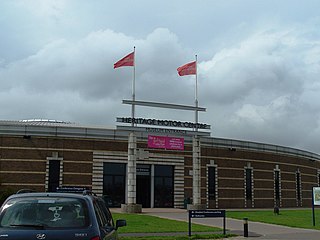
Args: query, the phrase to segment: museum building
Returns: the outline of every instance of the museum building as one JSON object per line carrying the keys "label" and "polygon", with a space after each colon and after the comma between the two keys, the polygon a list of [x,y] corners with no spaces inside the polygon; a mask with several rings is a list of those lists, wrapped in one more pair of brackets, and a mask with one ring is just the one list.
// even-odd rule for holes
{"label": "museum building", "polygon": [[[31,121],[0,121],[0,187],[16,190],[23,188],[41,191],[56,191],[57,187],[86,187],[105,199],[110,207],[119,207],[127,202],[127,195],[131,188],[128,184],[128,153],[129,135],[134,130],[127,128],[110,128],[80,125],[72,123],[53,121],[35,120]],[[215,138],[207,134],[199,134],[200,184],[200,202],[210,209],[221,208],[271,208],[275,206],[284,207],[310,207],[312,199],[312,187],[319,186],[320,178],[320,155],[310,152],[283,146],[229,139]],[[193,201],[193,178],[195,174],[193,166],[193,136],[184,130],[177,130],[173,126],[165,131],[148,128],[135,131],[136,143],[135,187],[136,203],[141,204],[143,208],[184,208]],[[185,124],[176,122],[171,124]]]}

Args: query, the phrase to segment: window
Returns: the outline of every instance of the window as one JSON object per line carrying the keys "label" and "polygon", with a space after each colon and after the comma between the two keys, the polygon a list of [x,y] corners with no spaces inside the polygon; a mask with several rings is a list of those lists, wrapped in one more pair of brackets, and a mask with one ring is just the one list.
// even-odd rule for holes
{"label": "window", "polygon": [[216,168],[214,167],[208,167],[208,194],[209,200],[215,200],[216,198]]}
{"label": "window", "polygon": [[278,171],[274,171],[274,184],[275,198],[276,200],[280,200],[280,171],[276,170]]}
{"label": "window", "polygon": [[104,163],[103,188],[103,197],[108,207],[120,207],[123,202],[124,204],[125,200],[125,195],[126,173],[126,165],[121,163]]}
{"label": "window", "polygon": [[98,200],[97,202],[102,212],[105,217],[106,221],[106,226],[114,226],[114,224],[111,213],[102,200]]}
{"label": "window", "polygon": [[99,226],[103,227],[104,226],[107,224],[107,220],[103,212],[99,206],[97,202],[98,201],[94,201],[93,203],[95,212],[98,222]]}
{"label": "window", "polygon": [[51,192],[56,192],[57,187],[59,187],[60,171],[60,161],[58,160],[50,160],[49,163],[49,172],[48,187],[48,191]]}
{"label": "window", "polygon": [[81,228],[89,225],[89,221],[87,205],[83,200],[71,198],[40,198],[29,198],[13,199],[7,202],[4,208],[4,210],[0,218],[0,226],[5,227],[17,227],[25,225],[32,225],[36,224],[51,228]]}
{"label": "window", "polygon": [[301,199],[301,178],[300,178],[301,176],[299,171],[297,171],[296,174],[296,192],[297,200],[300,201]]}
{"label": "window", "polygon": [[250,168],[246,168],[245,171],[245,178],[246,196],[245,196],[247,200],[252,200],[252,169]]}
{"label": "window", "polygon": [[174,166],[155,165],[154,187],[154,206],[157,207],[173,207],[174,189]]}

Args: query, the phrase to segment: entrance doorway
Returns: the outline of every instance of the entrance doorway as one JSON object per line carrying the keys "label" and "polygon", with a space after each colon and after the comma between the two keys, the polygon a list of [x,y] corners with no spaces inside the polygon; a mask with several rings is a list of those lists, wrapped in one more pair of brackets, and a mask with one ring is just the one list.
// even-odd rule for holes
{"label": "entrance doorway", "polygon": [[174,167],[172,166],[159,165],[155,165],[154,189],[154,206],[157,207],[166,207],[166,208],[174,206],[173,202],[174,198]]}
{"label": "entrance doorway", "polygon": [[126,173],[126,165],[121,163],[104,163],[103,170],[103,197],[106,203],[109,207],[119,207],[122,205],[121,204],[125,203],[125,195]]}
{"label": "entrance doorway", "polygon": [[150,208],[151,198],[151,169],[150,165],[138,164],[137,163],[136,174],[137,174],[136,187],[137,187],[136,192],[137,204],[141,204],[143,208]]}

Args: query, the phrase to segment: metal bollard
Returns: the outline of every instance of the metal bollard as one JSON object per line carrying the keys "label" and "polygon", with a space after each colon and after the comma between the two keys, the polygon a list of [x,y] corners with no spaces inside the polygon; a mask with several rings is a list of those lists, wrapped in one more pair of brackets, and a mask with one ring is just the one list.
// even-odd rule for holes
{"label": "metal bollard", "polygon": [[247,237],[248,237],[248,218],[243,218],[244,228],[244,235],[242,236]]}

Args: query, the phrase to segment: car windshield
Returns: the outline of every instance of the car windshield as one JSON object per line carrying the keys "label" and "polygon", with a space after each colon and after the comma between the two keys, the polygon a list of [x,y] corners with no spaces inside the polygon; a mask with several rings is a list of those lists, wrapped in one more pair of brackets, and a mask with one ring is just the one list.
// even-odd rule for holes
{"label": "car windshield", "polygon": [[63,197],[40,197],[34,198],[29,197],[27,198],[14,198],[8,201],[3,207],[0,217],[0,226],[5,227],[42,228],[40,229],[51,228],[80,228],[88,226],[88,213],[85,201],[80,199]]}

